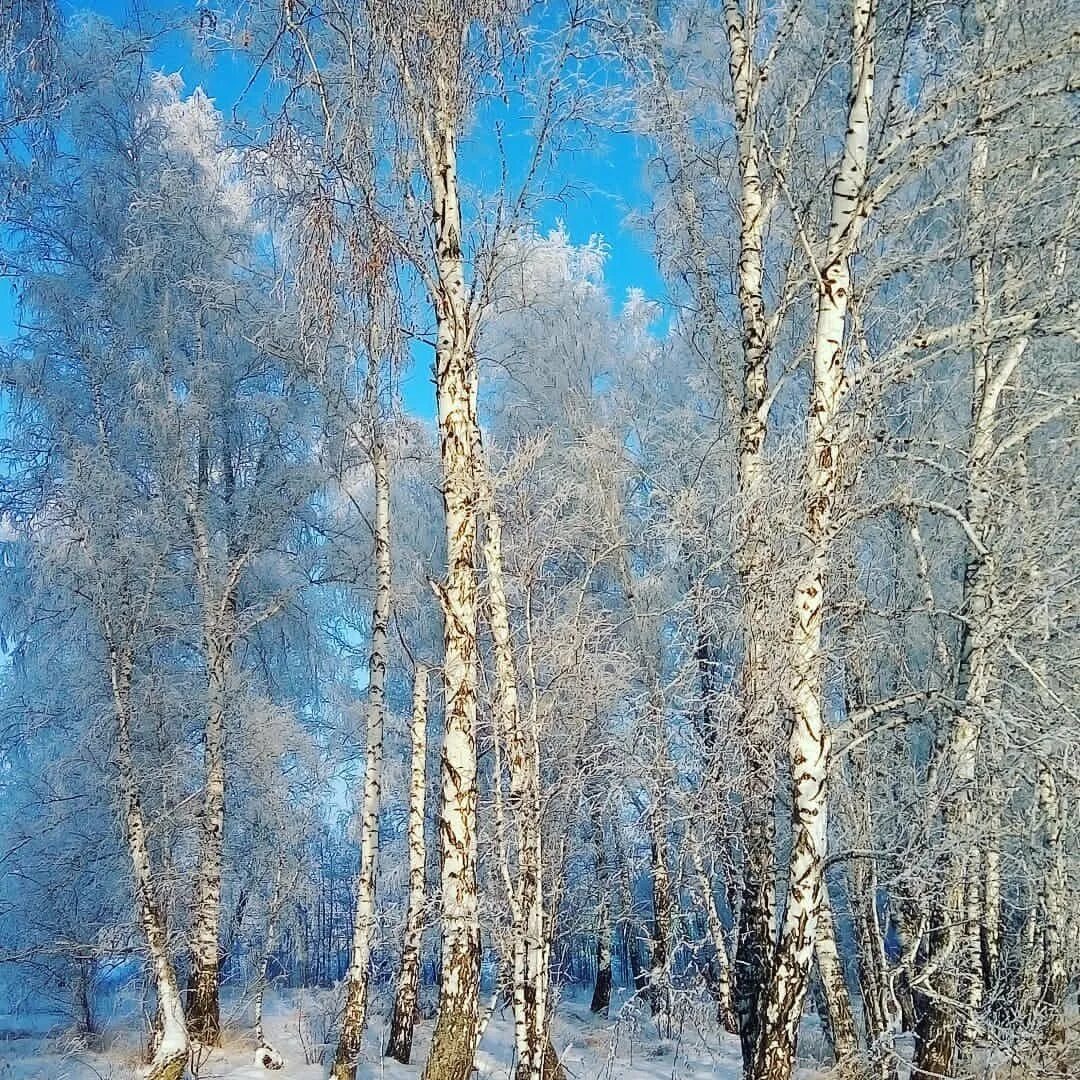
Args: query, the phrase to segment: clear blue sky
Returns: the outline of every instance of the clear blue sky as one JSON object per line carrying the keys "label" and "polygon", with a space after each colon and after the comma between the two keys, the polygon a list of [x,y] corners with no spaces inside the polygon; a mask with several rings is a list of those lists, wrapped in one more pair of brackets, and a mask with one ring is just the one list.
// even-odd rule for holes
{"label": "clear blue sky", "polygon": [[[629,213],[648,205],[641,147],[632,135],[596,130],[588,148],[561,156],[544,187],[566,191],[564,199],[539,207],[536,226],[545,232],[562,219],[573,242],[585,242],[592,234],[602,234],[611,249],[606,275],[612,299],[619,304],[630,288],[639,288],[656,301],[666,295],[647,244],[627,223]],[[166,72],[181,71],[188,92],[200,85],[228,117],[250,75],[250,57],[218,56],[209,66],[192,53],[188,34],[181,32],[164,37],[153,55],[156,66]],[[150,13],[177,9],[169,0],[85,0],[81,3],[61,2],[66,14],[82,9],[96,10],[116,21],[130,24]],[[433,416],[430,359],[417,349],[412,373],[400,384],[407,406],[421,416]],[[474,159],[491,156],[487,133],[478,126],[462,142],[460,150],[464,176],[469,179],[470,142]],[[0,339],[11,339],[14,329],[11,287],[7,282],[0,284]],[[531,150],[531,140],[513,137],[512,132],[506,142],[513,169],[513,154],[527,155]],[[194,23],[198,13],[195,0],[184,5]],[[521,131],[528,125],[522,118]]]}

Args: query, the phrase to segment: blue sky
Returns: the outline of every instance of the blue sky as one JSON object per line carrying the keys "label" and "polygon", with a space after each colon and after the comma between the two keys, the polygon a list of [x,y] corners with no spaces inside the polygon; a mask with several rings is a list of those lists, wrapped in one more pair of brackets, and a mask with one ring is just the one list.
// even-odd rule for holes
{"label": "blue sky", "polygon": [[[605,276],[614,303],[620,303],[630,288],[640,288],[653,300],[663,300],[664,289],[646,240],[628,224],[630,212],[649,206],[644,183],[644,149],[633,135],[596,129],[585,148],[562,154],[548,174],[546,187],[567,192],[563,198],[538,207],[536,227],[544,233],[562,220],[573,242],[584,243],[593,233],[602,235],[611,249]],[[181,71],[187,93],[200,85],[226,116],[230,115],[250,75],[251,58],[220,55],[208,62],[193,53],[189,36],[180,31],[163,38],[153,56],[156,66],[166,72]],[[407,407],[421,416],[433,416],[430,358],[423,347],[417,347],[412,370],[400,385]],[[119,22],[132,23],[143,15],[176,7],[158,0],[85,0],[81,3],[61,2],[66,14],[83,9],[95,10]],[[461,141],[460,152],[463,175],[469,180],[469,162],[493,159],[486,133],[478,125]],[[10,283],[0,283],[0,339],[10,339],[14,331],[13,307]],[[506,141],[512,169],[515,153],[525,158],[531,151],[531,139],[513,136],[512,130]],[[250,92],[250,105],[240,104],[240,110],[257,107],[258,95]],[[186,5],[195,21],[197,8],[195,0]],[[519,117],[522,132],[528,121]]]}

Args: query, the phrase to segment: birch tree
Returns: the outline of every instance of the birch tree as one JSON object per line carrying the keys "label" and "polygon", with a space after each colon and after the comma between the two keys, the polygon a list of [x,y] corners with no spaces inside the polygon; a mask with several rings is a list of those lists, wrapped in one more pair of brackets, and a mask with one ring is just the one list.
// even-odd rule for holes
{"label": "birch tree", "polygon": [[860,203],[866,181],[874,91],[876,22],[874,4],[859,1],[852,9],[850,92],[843,152],[833,180],[830,228],[824,258],[818,270],[817,312],[813,340],[812,390],[808,409],[806,519],[807,565],[794,594],[793,673],[787,691],[794,711],[789,747],[793,793],[788,891],[777,945],[762,994],[762,1030],[753,1075],[777,1079],[792,1074],[799,1025],[821,907],[828,813],[829,730],[823,707],[821,630],[827,560],[834,523],[834,503],[845,437],[840,416],[846,391],[845,328],[851,284],[850,259],[858,243],[864,219]]}
{"label": "birch tree", "polygon": [[419,1001],[420,956],[426,895],[425,873],[427,852],[424,829],[426,796],[428,671],[424,665],[418,663],[414,669],[414,685],[410,734],[411,742],[408,838],[409,886],[401,964],[397,979],[386,1055],[404,1064],[409,1064]]}
{"label": "birch tree", "polygon": [[477,781],[476,777],[477,601],[475,571],[476,513],[477,377],[475,351],[475,315],[466,286],[462,213],[457,166],[457,142],[462,116],[465,43],[474,13],[465,6],[463,10],[422,9],[407,15],[417,20],[398,44],[396,58],[410,116],[421,150],[432,216],[433,276],[430,286],[436,318],[435,377],[445,513],[447,574],[436,589],[444,616],[444,692],[445,708],[440,825],[442,848],[442,985],[431,1051],[423,1074],[426,1080],[461,1080],[471,1071],[477,1031],[480,951],[476,875]]}
{"label": "birch tree", "polygon": [[[135,91],[134,72],[128,67],[117,87],[80,101],[66,119],[65,131],[82,153],[59,164],[57,176],[43,179],[36,206],[19,218],[20,253],[29,272],[25,306],[31,325],[49,326],[29,350],[10,357],[9,385],[18,388],[29,439],[53,445],[53,467],[41,475],[40,502],[26,522],[47,574],[54,574],[84,609],[98,636],[99,673],[114,726],[115,775],[132,878],[136,916],[143,931],[154,974],[159,1024],[149,1075],[156,1080],[176,1080],[186,1069],[189,1046],[152,846],[136,740],[139,726],[135,690],[148,650],[161,633],[163,590],[171,581],[169,561],[177,523],[147,472],[145,413],[132,389],[138,345],[120,320],[117,268],[130,265],[134,253],[113,225],[124,207],[116,197],[116,171],[144,163],[153,171],[153,146],[142,161],[124,152],[145,132],[147,100]],[[97,139],[84,111],[98,109],[115,119],[111,134]],[[34,353],[53,356],[46,378],[35,374]],[[101,197],[91,214],[76,200],[113,191],[113,199]],[[112,244],[113,272],[104,274],[97,258]]]}
{"label": "birch tree", "polygon": [[[360,829],[360,865],[356,891],[352,953],[346,984],[346,998],[333,1075],[336,1080],[345,1080],[355,1074],[357,1057],[363,1035],[375,914],[375,897],[382,777],[383,739],[386,710],[386,676],[388,660],[388,633],[391,610],[391,544],[390,469],[384,417],[380,415],[380,373],[384,361],[379,352],[385,347],[379,331],[387,315],[379,308],[377,286],[371,290],[371,328],[368,334],[369,369],[366,395],[374,487],[375,511],[373,528],[375,575],[375,594],[368,673],[368,692],[364,782]],[[423,806],[420,802],[421,836],[422,840]]]}

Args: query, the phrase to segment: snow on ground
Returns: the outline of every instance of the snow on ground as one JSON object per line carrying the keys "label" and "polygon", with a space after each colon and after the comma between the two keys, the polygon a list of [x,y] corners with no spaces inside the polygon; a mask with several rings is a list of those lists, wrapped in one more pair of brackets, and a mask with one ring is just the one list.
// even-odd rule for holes
{"label": "snow on ground", "polygon": [[[591,1015],[585,1003],[570,1001],[561,1003],[552,1038],[572,1080],[701,1080],[706,1077],[736,1080],[740,1076],[738,1039],[716,1031],[707,1008],[688,1008],[681,1022],[673,1023],[670,1030],[658,1031],[656,1022],[633,1004],[625,1005],[607,1021]],[[196,1067],[199,1080],[324,1080],[334,1051],[328,1040],[337,995],[330,991],[288,991],[268,1000],[264,1023],[267,1039],[285,1058],[285,1068],[271,1073],[253,1063],[254,1044],[247,1007],[240,1003],[223,1013],[227,1027],[224,1047],[202,1056]],[[39,1025],[24,1025],[6,1037],[0,1030],[0,1080],[133,1080],[141,1074],[139,1036],[130,1026],[107,1033],[100,1045],[89,1051],[61,1033],[45,1034]],[[413,1065],[404,1066],[381,1057],[387,1034],[387,1015],[377,1011],[371,1018],[358,1075],[361,1080],[408,1080],[419,1077],[430,1041],[432,1020],[420,1021],[414,1042]],[[478,1080],[511,1080],[513,1025],[510,1011],[492,1018],[477,1056]]]}

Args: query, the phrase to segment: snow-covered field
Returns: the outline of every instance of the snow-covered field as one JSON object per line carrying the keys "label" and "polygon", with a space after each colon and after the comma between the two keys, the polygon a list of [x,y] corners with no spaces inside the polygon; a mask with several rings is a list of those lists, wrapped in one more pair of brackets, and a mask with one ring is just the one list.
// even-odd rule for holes
{"label": "snow-covered field", "polygon": [[[555,1026],[554,1041],[571,1080],[694,1080],[740,1076],[738,1040],[715,1030],[704,1013],[688,1010],[683,1022],[668,1032],[659,1032],[654,1021],[631,1005],[607,1021],[591,1016],[586,1005],[571,1001],[562,1004]],[[268,1001],[264,1023],[268,1041],[285,1056],[285,1068],[273,1074],[253,1064],[254,1041],[247,1018],[238,1006],[232,1013],[224,1047],[205,1056],[197,1065],[198,1080],[265,1080],[273,1076],[303,1080],[324,1080],[334,1048],[323,1045],[332,999],[327,993],[288,992]],[[7,1025],[8,1035],[0,1034],[0,1080],[130,1080],[140,1075],[139,1036],[131,1024],[107,1031],[95,1049],[83,1049],[61,1031],[48,1031],[48,1024],[39,1019]],[[376,1080],[405,1080],[419,1076],[427,1053],[432,1021],[420,1021],[414,1043],[413,1066],[402,1066],[381,1056],[386,1037],[386,1017],[379,1012],[372,1016],[358,1077]],[[512,1015],[493,1015],[477,1058],[479,1080],[507,1080],[511,1075],[513,1036]]]}

